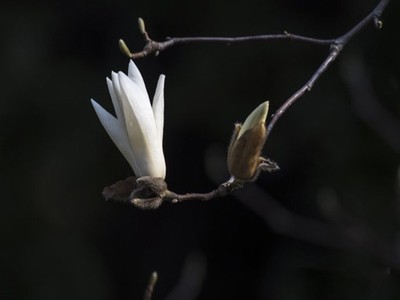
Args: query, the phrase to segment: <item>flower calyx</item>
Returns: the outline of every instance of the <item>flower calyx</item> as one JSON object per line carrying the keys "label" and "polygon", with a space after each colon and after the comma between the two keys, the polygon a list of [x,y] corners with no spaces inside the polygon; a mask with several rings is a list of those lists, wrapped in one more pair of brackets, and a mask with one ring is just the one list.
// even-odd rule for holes
{"label": "flower calyx", "polygon": [[131,204],[142,209],[156,209],[162,204],[167,194],[167,185],[163,178],[146,176],[140,177],[131,176],[103,189],[103,197],[107,200],[111,199],[113,200]]}

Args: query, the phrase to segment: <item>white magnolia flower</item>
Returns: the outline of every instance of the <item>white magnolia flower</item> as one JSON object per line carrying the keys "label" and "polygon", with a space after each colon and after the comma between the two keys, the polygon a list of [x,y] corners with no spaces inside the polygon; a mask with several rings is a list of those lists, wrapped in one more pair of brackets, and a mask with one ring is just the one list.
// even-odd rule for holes
{"label": "white magnolia flower", "polygon": [[157,85],[152,106],[143,80],[140,72],[134,63],[130,61],[127,75],[122,72],[112,72],[111,79],[107,78],[107,84],[111,97],[116,115],[115,117],[109,113],[96,102],[92,98],[91,102],[103,126],[113,141],[124,156],[131,166],[136,176],[140,177],[145,176],[158,177],[165,178],[166,168],[162,145],[164,117],[164,87],[165,75],[160,75]]}

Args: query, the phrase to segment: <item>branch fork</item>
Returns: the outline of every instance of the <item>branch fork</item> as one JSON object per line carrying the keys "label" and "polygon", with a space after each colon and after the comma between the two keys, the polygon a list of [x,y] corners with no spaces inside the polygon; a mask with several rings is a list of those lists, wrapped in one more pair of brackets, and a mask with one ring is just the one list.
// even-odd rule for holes
{"label": "branch fork", "polygon": [[[289,107],[299,99],[307,92],[309,92],[321,76],[336,59],[347,44],[357,34],[365,28],[369,23],[373,23],[377,29],[382,28],[382,22],[380,18],[383,12],[390,0],[380,0],[376,7],[363,19],[352,28],[345,34],[334,39],[318,39],[292,34],[285,31],[281,34],[235,37],[195,37],[167,38],[165,41],[159,42],[152,40],[146,30],[144,20],[139,18],[138,23],[139,29],[143,36],[145,41],[145,46],[141,51],[132,53],[123,40],[119,40],[119,47],[123,53],[132,59],[142,58],[152,54],[158,55],[161,52],[174,45],[181,44],[213,42],[215,43],[234,44],[255,41],[285,40],[309,43],[320,46],[329,46],[329,54],[305,84],[285,101],[277,110],[268,124],[263,139],[263,143],[268,138],[276,123]],[[226,196],[242,186],[244,182],[254,181],[262,170],[271,172],[279,169],[278,165],[268,159],[265,159],[260,156],[257,161],[257,166],[253,178],[243,180],[233,177],[229,180],[219,185],[218,188],[208,193],[200,194],[196,193],[181,195],[175,193],[168,190],[166,184],[163,179],[150,177],[139,177],[141,178],[130,177],[104,189],[103,194],[106,199],[114,199],[118,201],[128,202],[136,206],[146,209],[153,209],[158,207],[165,201],[176,203],[188,200],[198,200],[205,201],[216,198]]]}

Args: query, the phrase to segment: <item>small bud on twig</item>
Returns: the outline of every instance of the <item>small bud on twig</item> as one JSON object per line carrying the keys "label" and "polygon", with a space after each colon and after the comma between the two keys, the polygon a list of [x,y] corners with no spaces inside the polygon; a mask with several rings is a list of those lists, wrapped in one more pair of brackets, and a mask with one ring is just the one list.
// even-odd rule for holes
{"label": "small bud on twig", "polygon": [[125,42],[121,39],[120,39],[118,43],[119,47],[123,54],[124,54],[130,58],[132,58],[132,55],[128,47]]}
{"label": "small bud on twig", "polygon": [[138,18],[138,26],[139,30],[144,37],[147,42],[151,40],[150,39],[147,32],[145,27],[145,23],[143,19],[142,18]]}
{"label": "small bud on twig", "polygon": [[146,33],[144,20],[143,19],[139,17],[138,20],[138,27],[141,33],[144,34]]}
{"label": "small bud on twig", "polygon": [[[267,115],[269,106],[269,102],[267,101],[260,105],[248,116],[243,125],[237,124],[235,126],[234,132],[230,146],[229,146],[227,163],[230,174],[236,179],[242,181],[251,181],[256,178],[260,170],[266,170],[271,171],[279,169],[276,164],[269,161],[261,157],[261,152],[266,139],[266,133],[265,122]],[[270,162],[267,165],[266,162]]]}

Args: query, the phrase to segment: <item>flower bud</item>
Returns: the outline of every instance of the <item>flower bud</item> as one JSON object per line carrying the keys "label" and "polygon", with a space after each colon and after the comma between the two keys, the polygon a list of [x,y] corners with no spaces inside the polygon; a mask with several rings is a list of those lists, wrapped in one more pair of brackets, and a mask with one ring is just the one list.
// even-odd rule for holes
{"label": "flower bud", "polygon": [[261,156],[261,152],[266,139],[266,131],[265,122],[267,115],[269,106],[269,102],[267,101],[260,105],[248,116],[243,125],[239,124],[235,124],[233,136],[228,151],[228,156],[227,163],[230,174],[236,179],[243,181],[250,181],[254,179],[258,172],[258,167],[263,160]]}
{"label": "flower bud", "polygon": [[132,56],[131,52],[130,50],[126,44],[121,38],[118,42],[119,47],[122,53],[129,57],[130,59]]}
{"label": "flower bud", "polygon": [[139,17],[138,20],[138,25],[139,31],[143,34],[145,34],[146,33],[145,24],[143,19]]}

